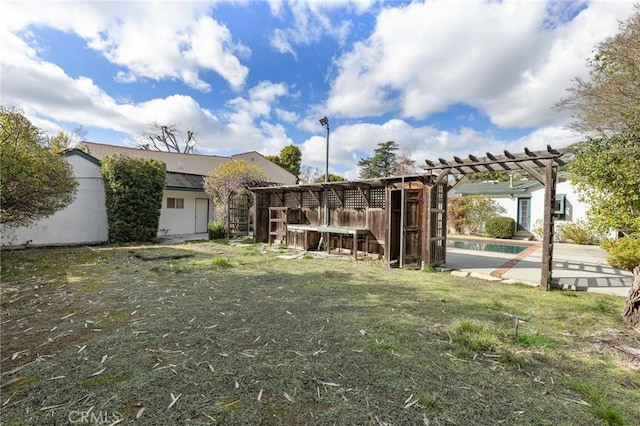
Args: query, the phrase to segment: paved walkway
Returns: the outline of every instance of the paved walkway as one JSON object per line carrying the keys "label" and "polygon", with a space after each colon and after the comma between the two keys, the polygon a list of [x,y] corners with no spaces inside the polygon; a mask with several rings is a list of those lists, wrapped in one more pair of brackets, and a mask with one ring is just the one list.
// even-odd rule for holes
{"label": "paved walkway", "polygon": [[158,243],[163,244],[177,244],[186,242],[191,241],[195,241],[208,240],[208,233],[199,233],[195,234],[184,234],[174,235],[158,236]]}
{"label": "paved walkway", "polygon": [[[610,294],[626,297],[634,277],[631,272],[614,268],[606,263],[606,252],[599,247],[559,243],[554,243],[553,281],[562,287],[576,290]],[[537,286],[540,280],[542,251],[541,243],[537,243],[516,254],[490,252],[447,247],[447,262],[444,266],[478,278],[494,280],[508,280],[526,283]],[[175,244],[189,241],[208,240],[207,233],[158,237],[162,244]],[[515,245],[524,243],[514,241]],[[500,243],[505,244],[504,239]]]}
{"label": "paved walkway", "polygon": [[[560,243],[554,243],[552,280],[561,287],[584,291],[611,294],[626,297],[633,280],[632,272],[611,267],[606,261],[606,252],[599,247]],[[542,252],[541,244],[536,244],[517,254],[500,253],[447,247],[447,261],[444,266],[481,278],[499,280],[511,280],[538,285],[540,280]]]}

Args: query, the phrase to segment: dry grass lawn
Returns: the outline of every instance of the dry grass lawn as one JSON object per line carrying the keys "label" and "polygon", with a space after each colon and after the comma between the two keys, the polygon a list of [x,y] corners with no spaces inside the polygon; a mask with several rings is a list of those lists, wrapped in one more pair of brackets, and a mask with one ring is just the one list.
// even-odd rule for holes
{"label": "dry grass lawn", "polygon": [[[88,247],[22,250],[2,253],[1,316],[1,422],[6,425],[87,423],[118,424],[300,424],[555,425],[640,424],[640,378],[637,361],[617,348],[640,347],[640,334],[624,327],[618,316],[624,300],[615,297],[559,291],[544,293],[526,286],[497,284],[439,273],[387,269],[382,263],[331,259],[278,259],[281,249],[260,245],[234,245],[207,242],[170,246]],[[534,317],[521,325],[518,339],[514,339],[514,322],[503,313]]]}

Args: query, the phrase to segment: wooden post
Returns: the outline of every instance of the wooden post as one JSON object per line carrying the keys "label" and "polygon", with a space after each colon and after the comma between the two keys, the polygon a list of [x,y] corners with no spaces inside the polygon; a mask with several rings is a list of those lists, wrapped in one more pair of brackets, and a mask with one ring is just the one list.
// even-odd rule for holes
{"label": "wooden post", "polygon": [[437,184],[434,186],[425,184],[423,191],[423,204],[422,219],[423,223],[422,248],[422,263],[421,267],[429,267],[431,264],[432,255],[431,244],[432,226],[431,217],[431,213],[433,201],[432,200],[434,188],[437,188]]}
{"label": "wooden post", "polygon": [[353,252],[354,260],[357,260],[357,243],[358,233],[356,232],[354,232],[353,239]]}
{"label": "wooden post", "polygon": [[556,170],[553,163],[553,160],[549,160],[546,165],[545,182],[545,198],[544,214],[542,260],[540,287],[541,291],[545,291],[549,288],[552,279],[553,247],[554,223],[553,225],[555,206],[556,178]]}

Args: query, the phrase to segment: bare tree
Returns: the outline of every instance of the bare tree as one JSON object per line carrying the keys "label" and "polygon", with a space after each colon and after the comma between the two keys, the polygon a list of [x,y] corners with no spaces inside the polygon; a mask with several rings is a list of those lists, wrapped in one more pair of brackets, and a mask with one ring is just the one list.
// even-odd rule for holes
{"label": "bare tree", "polygon": [[299,183],[304,184],[314,183],[319,177],[324,175],[320,169],[318,168],[307,165],[302,165],[300,170],[299,179]]}
{"label": "bare tree", "polygon": [[412,160],[410,151],[406,151],[397,156],[392,170],[392,175],[400,176],[414,174],[419,170],[415,164],[415,160]]}
{"label": "bare tree", "polygon": [[141,149],[152,150],[165,151],[183,153],[194,153],[194,148],[197,143],[194,132],[188,129],[185,137],[175,124],[164,125],[156,122],[151,122],[147,127],[138,134],[138,144]]}
{"label": "bare tree", "polygon": [[597,45],[594,57],[587,62],[590,72],[590,79],[576,78],[572,87],[568,89],[570,96],[555,106],[559,109],[565,109],[574,112],[575,122],[571,126],[581,131],[612,132],[619,133],[625,131],[640,132],[640,86],[638,82],[640,78],[640,4],[636,6],[634,14],[625,22],[620,23],[620,32]]}

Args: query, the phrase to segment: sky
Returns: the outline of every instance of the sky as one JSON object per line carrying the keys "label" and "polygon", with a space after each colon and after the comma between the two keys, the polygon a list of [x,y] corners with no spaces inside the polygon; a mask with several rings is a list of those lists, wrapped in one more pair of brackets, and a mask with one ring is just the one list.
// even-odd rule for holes
{"label": "sky", "polygon": [[302,164],[325,171],[326,131],[318,119],[329,117],[329,171],[353,179],[358,177],[358,159],[370,156],[379,142],[393,141],[420,166],[427,159],[446,158],[529,149],[562,148],[584,137],[567,128],[572,113],[552,108],[565,96],[575,77],[588,78],[587,62],[598,43],[618,32],[618,23],[633,14],[633,1],[433,0],[422,2],[328,1],[23,1],[1,0],[0,5],[0,99],[3,106],[21,108],[30,120],[50,135],[83,127],[88,141],[136,147],[136,136],[153,122],[196,132],[198,154],[228,155],[255,150],[265,155],[276,154],[286,145],[295,144],[302,150]]}

